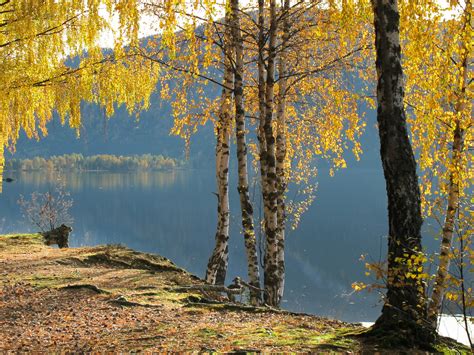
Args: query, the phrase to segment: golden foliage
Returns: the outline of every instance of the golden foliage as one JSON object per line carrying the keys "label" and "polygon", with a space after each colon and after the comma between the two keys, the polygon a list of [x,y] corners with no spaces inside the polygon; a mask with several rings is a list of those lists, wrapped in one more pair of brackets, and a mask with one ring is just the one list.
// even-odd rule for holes
{"label": "golden foliage", "polygon": [[[461,198],[469,190],[474,177],[472,149],[473,135],[472,107],[473,103],[472,79],[467,73],[472,70],[472,42],[473,32],[471,16],[472,8],[470,0],[449,5],[447,10],[439,1],[418,1],[412,0],[405,2],[402,11],[402,23],[405,59],[403,65],[407,80],[406,84],[407,118],[411,128],[413,146],[419,155],[418,162],[420,170],[423,205],[426,215],[432,215],[434,206],[447,198],[450,179],[458,186]],[[460,152],[453,152],[454,131],[458,128],[461,132],[463,143]]]}
{"label": "golden foliage", "polygon": [[[126,104],[130,112],[149,107],[148,97],[155,86],[158,68],[144,64],[130,49],[124,49],[125,45],[135,45],[138,40],[138,0],[98,0],[76,1],[61,0],[53,1],[17,0],[1,2],[0,10],[0,175],[4,169],[3,150],[9,145],[13,150],[20,131],[24,130],[28,137],[39,137],[38,131],[47,135],[46,125],[56,111],[64,125],[66,118],[70,126],[79,132],[81,124],[81,101],[86,100],[104,106],[109,117],[114,111],[114,103]],[[114,52],[107,54],[99,47],[99,38],[108,30],[114,33]],[[119,27],[112,25],[113,14],[118,17]]]}
{"label": "golden foliage", "polygon": [[[292,6],[288,14],[292,34],[285,49],[288,75],[285,107],[286,125],[283,129],[286,135],[285,176],[287,183],[300,185],[298,193],[302,201],[289,204],[289,211],[296,223],[314,199],[314,189],[306,186],[314,183],[309,180],[317,175],[316,162],[317,157],[330,161],[332,175],[336,169],[346,168],[345,154],[349,149],[358,159],[362,151],[359,139],[365,127],[364,116],[359,106],[363,100],[363,93],[356,89],[354,83],[373,40],[366,26],[370,12],[369,2],[352,0],[326,2],[302,1]],[[174,125],[172,133],[183,137],[187,142],[196,129],[210,120],[215,124],[220,102],[220,95],[209,96],[211,86],[219,90],[223,62],[223,43],[225,27],[222,17],[225,10],[225,1],[199,1],[200,12],[183,0],[162,2],[157,0],[148,4],[145,11],[157,17],[164,29],[163,37],[155,37],[141,53],[144,57],[171,70],[160,77],[161,97],[172,102]],[[259,123],[257,119],[259,107],[258,92],[258,27],[251,14],[256,12],[256,2],[240,4],[247,16],[242,16],[242,32],[244,44],[245,67],[243,77],[246,116],[250,119],[249,131],[257,132]],[[254,168],[258,162],[257,144],[249,133],[249,149],[254,159]],[[179,88],[169,88],[173,81],[179,81]],[[279,93],[278,77],[274,93]],[[278,8],[279,17],[283,16],[282,9]],[[275,96],[276,103],[282,98]],[[265,7],[265,17],[269,10]]]}

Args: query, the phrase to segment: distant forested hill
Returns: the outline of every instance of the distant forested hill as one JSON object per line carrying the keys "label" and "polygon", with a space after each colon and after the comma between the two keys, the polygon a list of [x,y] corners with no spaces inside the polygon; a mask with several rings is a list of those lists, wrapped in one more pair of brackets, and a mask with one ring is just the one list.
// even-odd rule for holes
{"label": "distant forested hill", "polygon": [[[185,146],[183,139],[169,134],[172,123],[171,111],[168,104],[160,102],[155,96],[149,110],[141,113],[139,119],[129,116],[125,109],[119,108],[115,115],[109,119],[105,118],[105,114],[96,106],[90,105],[83,105],[83,124],[80,137],[77,138],[75,131],[61,124],[57,118],[48,125],[49,134],[38,141],[32,139],[30,140],[22,133],[13,158],[31,158],[37,156],[47,156],[77,153],[87,156],[99,154],[127,155],[144,154],[157,154],[180,159],[184,158]],[[193,167],[213,164],[214,148],[214,135],[212,126],[209,122],[206,126],[201,127],[191,140],[190,163]],[[366,131],[362,139],[364,154],[357,166],[370,167],[379,167],[378,140],[374,114],[370,113],[367,117],[368,123]],[[353,162],[351,155],[347,154],[350,168]],[[214,95],[213,90],[209,89],[210,95]]]}
{"label": "distant forested hill", "polygon": [[[78,139],[75,131],[65,126],[63,127],[58,119],[53,120],[48,126],[49,136],[43,137],[40,141],[30,140],[22,133],[13,158],[30,158],[36,156],[48,157],[52,155],[79,153],[87,156],[99,154],[127,155],[144,154],[159,154],[175,158],[183,158],[185,147],[184,142],[181,138],[169,135],[169,131],[172,126],[172,121],[170,107],[167,103],[161,103],[157,97],[159,95],[154,95],[150,109],[141,113],[139,119],[134,116],[130,116],[124,108],[119,108],[113,117],[107,119],[103,111],[95,105],[84,105],[82,110],[83,118],[83,125]],[[195,160],[213,153],[213,130],[210,124],[201,129],[191,142],[191,158]],[[212,95],[212,89],[208,93]]]}
{"label": "distant forested hill", "polygon": [[[130,116],[124,108],[119,108],[111,118],[107,119],[102,109],[93,104],[84,104],[82,110],[83,117],[81,135],[77,138],[75,131],[65,126],[61,125],[58,119],[54,119],[48,126],[49,135],[39,141],[27,139],[23,132],[18,142],[13,158],[31,158],[37,156],[50,157],[48,156],[76,153],[86,156],[101,154],[123,155],[160,154],[168,157],[180,159],[184,158],[185,146],[183,139],[169,134],[172,123],[171,107],[169,103],[161,101],[158,94],[153,94],[149,110],[141,113],[138,120],[135,116]],[[191,140],[190,160],[189,165],[195,167],[212,165],[214,154],[214,137],[212,124],[208,123],[197,132]],[[364,155],[357,166],[370,167],[380,167],[378,152],[378,138],[375,126],[375,113],[370,111],[367,115],[367,126],[366,133],[362,139]],[[209,84],[206,90],[210,98],[220,94],[220,90],[215,84]],[[347,153],[349,167],[354,166],[352,155]],[[177,81],[173,88],[181,87]],[[7,159],[13,155],[7,153]]]}
{"label": "distant forested hill", "polygon": [[52,156],[47,158],[41,157],[18,159],[13,158],[6,161],[5,170],[10,171],[57,171],[55,170],[64,171],[156,171],[169,170],[186,167],[185,161],[157,155],[146,154],[129,156],[113,155],[107,155],[103,154],[99,155],[85,156],[81,154],[74,153],[64,155]]}

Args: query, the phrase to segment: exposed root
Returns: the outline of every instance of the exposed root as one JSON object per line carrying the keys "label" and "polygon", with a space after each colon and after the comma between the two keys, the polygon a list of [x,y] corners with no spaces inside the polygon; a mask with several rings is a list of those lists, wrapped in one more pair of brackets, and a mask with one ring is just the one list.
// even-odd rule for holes
{"label": "exposed root", "polygon": [[416,336],[410,329],[403,329],[394,325],[387,325],[385,326],[374,326],[367,331],[357,336],[360,337],[367,343],[376,343],[384,348],[411,349],[417,349],[429,351],[435,351],[434,342],[425,341],[423,337]]}
{"label": "exposed root", "polygon": [[162,306],[160,305],[146,304],[136,302],[128,301],[124,296],[120,296],[115,299],[113,299],[109,301],[108,302],[115,305],[129,307],[136,307],[155,308],[162,308]]}
{"label": "exposed root", "polygon": [[109,294],[111,293],[107,291],[99,288],[97,286],[90,284],[72,284],[74,285],[69,285],[61,287],[61,289],[69,290],[78,289],[88,289],[100,294]]}

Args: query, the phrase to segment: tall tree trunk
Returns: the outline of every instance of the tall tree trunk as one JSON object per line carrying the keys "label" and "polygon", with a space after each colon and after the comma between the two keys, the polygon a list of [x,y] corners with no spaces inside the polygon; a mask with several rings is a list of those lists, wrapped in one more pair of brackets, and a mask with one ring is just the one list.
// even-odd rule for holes
{"label": "tall tree trunk", "polygon": [[[0,123],[0,157],[4,157],[4,147],[6,142],[5,141],[5,133],[4,135],[5,129],[4,128],[5,123],[1,122]],[[5,162],[4,159],[0,158],[0,193],[2,193],[3,179],[4,166]]]}
{"label": "tall tree trunk", "polygon": [[[265,64],[265,16],[264,12],[265,8],[265,0],[258,0],[258,56],[257,60],[258,74],[258,92],[259,110],[258,114],[259,120],[259,124],[257,134],[259,154],[260,179],[260,183],[262,195],[262,200],[265,196],[264,192],[266,177],[266,143],[264,125],[265,127],[265,108],[266,110],[265,94],[266,80],[265,75],[266,71]],[[263,215],[264,213],[264,221],[267,221],[267,209],[264,208]],[[264,253],[264,266],[266,263],[266,253]],[[265,223],[263,226],[263,233],[265,236]],[[259,222],[259,227],[262,228],[261,221]],[[264,199],[263,202],[265,204]]]}
{"label": "tall tree trunk", "polygon": [[259,146],[259,160],[261,180],[262,190],[266,177],[266,146],[264,124],[265,126],[265,87],[266,83],[265,76],[265,63],[264,59],[265,53],[265,28],[264,5],[264,0],[258,0],[258,32],[259,30],[258,39],[258,57],[257,61],[258,69],[258,88],[259,110],[259,126],[257,135]]}
{"label": "tall tree trunk", "polygon": [[[249,283],[257,289],[260,289],[260,279],[258,265],[258,259],[253,219],[253,209],[250,201],[249,194],[247,159],[246,132],[245,123],[245,114],[243,102],[243,42],[240,27],[240,12],[238,0],[231,0],[231,29],[235,54],[234,83],[235,118],[236,132],[236,139],[238,166],[238,190],[240,199],[242,219],[242,223],[247,257]],[[251,290],[251,300],[254,304],[260,302],[260,293],[255,290]]]}
{"label": "tall tree trunk", "polygon": [[265,302],[272,306],[279,306],[282,297],[283,289],[280,275],[281,271],[278,264],[278,256],[277,233],[278,228],[277,207],[277,187],[276,168],[275,139],[273,131],[274,86],[275,76],[276,41],[277,33],[276,0],[270,0],[270,21],[268,53],[265,98],[265,120],[264,127],[266,147],[265,162],[266,175],[262,187],[265,215],[265,229],[266,239],[264,275],[264,292]]}
{"label": "tall tree trunk", "polygon": [[422,264],[413,267],[409,266],[407,259],[418,260],[422,251],[421,236],[422,221],[420,192],[416,170],[416,163],[408,135],[403,101],[404,97],[404,90],[399,29],[399,14],[397,0],[372,0],[374,16],[376,56],[376,66],[378,78],[377,93],[378,106],[377,117],[381,149],[380,150],[387,191],[389,223],[387,293],[381,315],[374,325],[373,332],[377,333],[386,331],[393,332],[410,347],[416,344],[427,345],[433,341],[435,333],[426,323],[425,290],[422,281],[418,278]]}
{"label": "tall tree trunk", "polygon": [[279,58],[278,71],[279,88],[278,93],[279,98],[277,108],[276,126],[277,130],[276,139],[276,167],[277,189],[277,241],[278,253],[277,258],[281,288],[281,294],[280,299],[283,295],[285,279],[285,234],[286,212],[286,205],[285,196],[287,185],[285,167],[286,151],[287,153],[286,142],[286,95],[287,85],[286,48],[288,43],[290,26],[289,19],[290,0],[282,0],[283,17],[282,34],[282,40]]}
{"label": "tall tree trunk", "polygon": [[[450,173],[448,191],[448,197],[445,215],[445,219],[442,231],[442,239],[438,267],[431,299],[428,308],[428,317],[434,328],[437,327],[437,323],[446,287],[446,280],[448,275],[450,263],[450,258],[449,254],[452,244],[456,216],[459,206],[459,193],[460,195],[459,181],[460,177],[458,172],[460,168],[464,146],[464,135],[465,131],[461,128],[459,119],[458,119],[453,133],[451,163],[453,167]],[[470,53],[469,46],[465,41],[471,40],[468,36],[461,44],[463,48],[462,55],[461,70],[463,71],[460,77],[459,87],[461,88],[455,110],[457,114],[461,113],[465,110],[465,106],[467,101],[466,93],[468,80]],[[465,7],[463,16],[465,26],[471,25],[472,7],[472,2],[468,0]]]}
{"label": "tall tree trunk", "polygon": [[[441,308],[446,286],[446,280],[448,275],[450,262],[450,252],[454,230],[456,215],[459,204],[459,185],[458,181],[459,177],[455,172],[451,172],[449,178],[448,197],[442,233],[442,240],[440,249],[440,253],[437,271],[431,298],[428,308],[428,320],[432,323],[433,327],[437,327],[437,321]],[[452,151],[452,165],[459,167],[463,142],[463,130],[460,129],[458,121],[454,133]]]}
{"label": "tall tree trunk", "polygon": [[226,25],[224,40],[224,50],[223,57],[224,67],[222,99],[217,125],[216,160],[216,168],[217,198],[218,202],[217,211],[217,228],[215,238],[215,246],[212,254],[209,260],[206,273],[206,281],[211,284],[224,285],[228,264],[229,216],[230,218],[228,185],[229,179],[229,148],[231,124],[231,109],[233,76],[231,58],[231,40],[229,23],[231,14],[227,12],[225,17]]}

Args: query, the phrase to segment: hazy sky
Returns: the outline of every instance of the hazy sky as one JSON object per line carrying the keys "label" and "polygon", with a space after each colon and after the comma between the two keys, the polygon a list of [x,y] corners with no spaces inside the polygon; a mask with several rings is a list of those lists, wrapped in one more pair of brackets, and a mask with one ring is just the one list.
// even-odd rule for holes
{"label": "hazy sky", "polygon": [[[140,21],[139,37],[141,38],[149,36],[160,32],[158,21],[157,17],[151,14],[150,15],[142,13]],[[114,40],[114,36],[112,31],[107,31],[102,34],[100,40],[100,45],[103,47],[113,47]],[[187,0],[190,4],[188,12],[192,12],[191,11],[200,17],[204,17],[206,12],[201,9],[194,10],[192,4],[196,0]],[[112,20],[114,27],[117,28],[119,24],[117,16],[113,16]],[[249,4],[253,0],[242,0],[240,4]],[[218,12],[214,15],[217,17],[222,17],[225,13],[220,14]],[[104,17],[110,17],[106,13],[104,8]],[[222,4],[222,0],[219,0],[215,3]]]}
{"label": "hazy sky", "polygon": [[[154,34],[159,33],[159,28],[156,16],[143,14],[142,13],[140,21],[140,27],[139,34],[140,38],[146,37]],[[107,31],[102,34],[100,40],[100,45],[103,47],[113,47],[114,40],[114,36],[112,31]],[[196,10],[192,10],[193,8],[192,4],[196,0],[187,0],[190,2],[189,11],[193,11],[199,16],[203,16],[205,12],[200,9]],[[243,6],[247,6],[253,2],[254,4],[258,3],[254,0],[241,0],[240,2]],[[437,0],[443,6],[449,6],[449,0]],[[118,27],[118,18],[114,16],[112,21],[116,29]],[[455,15],[456,11],[446,11],[446,17]],[[222,1],[219,0],[218,3],[222,4]],[[107,16],[104,9],[104,16]],[[463,4],[465,3],[461,0],[459,1]],[[218,12],[215,16],[219,16]],[[223,13],[219,15],[223,17]]]}

